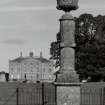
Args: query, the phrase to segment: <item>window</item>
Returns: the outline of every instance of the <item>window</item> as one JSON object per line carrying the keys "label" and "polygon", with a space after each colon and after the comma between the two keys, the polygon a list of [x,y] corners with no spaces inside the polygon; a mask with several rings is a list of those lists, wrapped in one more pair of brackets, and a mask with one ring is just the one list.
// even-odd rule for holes
{"label": "window", "polygon": [[13,68],[11,68],[11,71],[13,71]]}
{"label": "window", "polygon": [[39,74],[37,74],[37,78],[39,78]]}
{"label": "window", "polygon": [[13,66],[13,64],[10,65]]}
{"label": "window", "polygon": [[18,70],[20,73],[21,70],[19,66]]}
{"label": "window", "polygon": [[39,62],[36,62],[37,65],[39,65]]}
{"label": "window", "polygon": [[44,79],[44,74],[42,74],[42,78]]}
{"label": "window", "polygon": [[29,63],[32,65],[33,65],[33,63]]}
{"label": "window", "polygon": [[33,72],[32,68],[31,71],[32,72]]}
{"label": "window", "polygon": [[37,67],[37,72],[39,72],[39,67]]}
{"label": "window", "polygon": [[50,72],[53,70],[50,68],[49,71]]}
{"label": "window", "polygon": [[43,68],[43,72],[45,72],[45,68]]}
{"label": "window", "polygon": [[33,76],[31,76],[31,81],[33,78]]}
{"label": "window", "polygon": [[39,81],[39,74],[36,75],[36,80]]}
{"label": "window", "polygon": [[53,66],[51,65],[50,63],[49,67]]}

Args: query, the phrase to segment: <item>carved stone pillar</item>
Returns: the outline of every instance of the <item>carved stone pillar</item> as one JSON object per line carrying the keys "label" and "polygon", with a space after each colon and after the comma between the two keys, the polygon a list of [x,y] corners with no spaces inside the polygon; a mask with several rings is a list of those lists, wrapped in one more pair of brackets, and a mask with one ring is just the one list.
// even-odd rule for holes
{"label": "carved stone pillar", "polygon": [[73,17],[70,13],[71,10],[74,10],[78,8],[78,4],[77,6],[78,0],[57,0],[57,5],[58,3],[57,7],[60,11],[61,10],[65,11],[65,14],[61,17],[60,22],[60,27],[61,41],[60,45],[61,49],[60,56],[61,54],[60,59],[60,69],[58,74],[57,75],[57,82],[63,82],[68,83],[73,82],[77,82],[79,81],[78,76],[76,73],[75,68],[75,51],[74,49],[76,45],[75,42],[75,22]]}

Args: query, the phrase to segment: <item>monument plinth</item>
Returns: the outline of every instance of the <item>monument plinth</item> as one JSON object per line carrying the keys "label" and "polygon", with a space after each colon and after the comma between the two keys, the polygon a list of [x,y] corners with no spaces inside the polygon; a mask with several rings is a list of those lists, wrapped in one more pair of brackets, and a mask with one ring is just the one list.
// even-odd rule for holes
{"label": "monument plinth", "polygon": [[78,76],[76,73],[75,68],[75,52],[74,48],[76,47],[75,40],[75,23],[74,18],[70,13],[70,11],[75,10],[78,8],[78,0],[57,0],[57,9],[65,11],[65,14],[61,17],[60,22],[60,31],[61,41],[60,45],[61,49],[60,56],[60,69],[57,75],[57,82],[62,82],[60,83],[64,82],[62,83],[78,82],[79,81]]}

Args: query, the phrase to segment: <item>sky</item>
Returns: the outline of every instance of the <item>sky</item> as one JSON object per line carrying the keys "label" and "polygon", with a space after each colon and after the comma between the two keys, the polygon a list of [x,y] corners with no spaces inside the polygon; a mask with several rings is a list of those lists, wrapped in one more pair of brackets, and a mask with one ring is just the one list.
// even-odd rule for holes
{"label": "sky", "polygon": [[[44,52],[43,53],[43,57],[48,58],[50,57],[50,50],[49,52],[50,47],[50,43],[56,39],[56,34],[59,30],[59,18],[65,13],[56,9],[56,0],[0,0],[0,71],[7,71],[7,73],[9,68],[8,63],[8,61],[17,57],[20,56],[20,52],[24,53],[23,54],[23,56],[28,56],[30,51],[34,52],[34,53],[35,56],[39,56],[40,51]],[[85,13],[90,13],[94,15],[95,16],[101,14],[101,15],[105,15],[105,0],[79,0],[79,9],[75,11],[72,12],[72,15],[78,17],[80,14]]]}

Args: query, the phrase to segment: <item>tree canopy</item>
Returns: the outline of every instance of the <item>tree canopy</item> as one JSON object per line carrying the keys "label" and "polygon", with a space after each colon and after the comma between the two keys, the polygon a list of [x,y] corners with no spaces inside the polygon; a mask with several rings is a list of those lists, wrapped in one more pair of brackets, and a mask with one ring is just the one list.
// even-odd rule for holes
{"label": "tree canopy", "polygon": [[[76,44],[77,45],[75,51],[75,64],[76,70],[79,75],[80,80],[91,78],[90,81],[99,81],[103,79],[104,81],[105,77],[105,16],[102,16],[100,15],[96,17],[94,17],[90,14],[83,14],[78,17],[75,18],[76,26],[75,38]],[[61,36],[60,38],[60,33],[57,34],[57,39],[56,41],[51,43],[51,51],[50,49],[51,54],[51,58],[55,60],[56,60],[56,67],[60,66],[59,65],[60,51],[60,42]]]}

